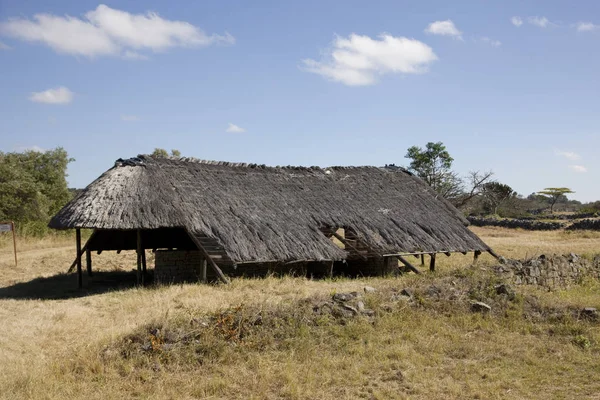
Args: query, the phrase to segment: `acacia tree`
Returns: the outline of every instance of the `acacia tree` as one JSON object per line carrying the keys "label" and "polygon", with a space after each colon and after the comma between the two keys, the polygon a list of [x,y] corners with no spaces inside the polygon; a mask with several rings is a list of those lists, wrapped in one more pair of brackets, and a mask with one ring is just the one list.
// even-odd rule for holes
{"label": "acacia tree", "polygon": [[553,208],[559,199],[567,194],[576,193],[569,188],[563,187],[557,188],[546,188],[543,190],[536,193],[543,196],[548,200],[550,204],[550,209],[551,215],[553,212]]}

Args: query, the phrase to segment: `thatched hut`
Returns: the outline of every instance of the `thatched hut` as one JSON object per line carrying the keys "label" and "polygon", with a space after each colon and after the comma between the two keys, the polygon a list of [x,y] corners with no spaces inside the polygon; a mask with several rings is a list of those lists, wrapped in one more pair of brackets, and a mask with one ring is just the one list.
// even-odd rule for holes
{"label": "thatched hut", "polygon": [[[173,274],[194,271],[204,280],[211,274],[225,281],[227,275],[244,274],[265,265],[281,268],[293,266],[322,265],[330,274],[333,269],[365,274],[397,268],[399,260],[414,269],[404,256],[430,255],[433,269],[437,253],[474,252],[476,256],[491,249],[467,228],[468,222],[454,207],[408,171],[397,167],[268,167],[263,165],[205,161],[187,158],[163,158],[141,155],[135,158],[117,160],[114,166],[89,185],[53,217],[49,226],[56,229],[76,229],[78,241],[77,264],[81,283],[81,256],[87,254],[88,271],[91,275],[91,251],[132,250],[138,251],[138,278],[143,281],[145,270],[145,248],[156,251],[156,268],[166,268]],[[80,241],[80,229],[93,229],[93,234],[82,249]]]}

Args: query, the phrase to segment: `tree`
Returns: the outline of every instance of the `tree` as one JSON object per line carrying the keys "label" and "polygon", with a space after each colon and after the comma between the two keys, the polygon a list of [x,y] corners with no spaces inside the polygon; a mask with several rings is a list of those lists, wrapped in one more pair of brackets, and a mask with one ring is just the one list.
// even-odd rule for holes
{"label": "tree", "polygon": [[492,171],[487,171],[483,172],[477,171],[470,171],[467,179],[468,185],[467,183],[468,190],[465,190],[461,195],[454,199],[453,203],[457,208],[461,208],[468,204],[472,200],[480,195],[483,189],[484,185],[490,182],[494,174]]}
{"label": "tree", "polygon": [[169,157],[169,154],[165,149],[159,148],[155,148],[152,154],[150,154],[154,157],[162,157],[166,158],[171,157],[181,157],[181,153],[180,151],[175,149],[171,150],[171,155]]}
{"label": "tree", "polygon": [[168,152],[164,149],[160,148],[155,148],[152,154],[150,154],[154,157],[169,157],[169,156]]}
{"label": "tree", "polygon": [[68,164],[74,160],[68,157],[67,152],[61,147],[44,152],[28,151],[21,153],[0,153],[0,220],[31,221],[45,221],[54,214],[71,198],[66,181],[66,171]]}
{"label": "tree", "polygon": [[417,146],[413,146],[408,149],[405,157],[412,160],[408,168],[412,172],[423,180],[437,192],[445,198],[449,200],[457,207],[463,207],[479,194],[483,185],[491,179],[493,172],[489,171],[484,172],[474,171],[470,172],[468,177],[464,180],[455,172],[451,168],[454,160],[450,155],[445,146],[442,142],[433,143],[429,141],[424,149]]}
{"label": "tree", "polygon": [[550,211],[552,215],[554,206],[562,196],[566,199],[566,194],[576,193],[569,188],[563,187],[558,188],[546,188],[543,190],[536,193],[543,196],[548,200],[550,204]]}
{"label": "tree", "polygon": [[497,182],[486,182],[482,187],[482,195],[486,204],[493,213],[494,214],[498,214],[498,207],[508,200],[517,196],[516,192],[508,185]]}
{"label": "tree", "polygon": [[463,192],[463,183],[456,173],[451,170],[453,159],[442,142],[433,143],[429,141],[424,149],[417,146],[413,146],[408,149],[405,157],[412,160],[408,169],[423,180],[437,192],[445,198],[454,198]]}

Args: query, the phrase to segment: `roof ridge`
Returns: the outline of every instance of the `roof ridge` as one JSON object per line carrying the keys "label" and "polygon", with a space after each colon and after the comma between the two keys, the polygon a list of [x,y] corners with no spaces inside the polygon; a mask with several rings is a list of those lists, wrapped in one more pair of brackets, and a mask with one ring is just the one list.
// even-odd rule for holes
{"label": "roof ridge", "polygon": [[200,159],[193,157],[186,157],[164,156],[159,157],[147,154],[139,154],[138,156],[126,159],[120,158],[114,162],[116,167],[127,166],[145,166],[147,162],[160,162],[164,161],[201,164],[206,165],[214,165],[230,167],[281,170],[325,171],[330,170],[336,171],[364,169],[374,169],[398,171],[413,175],[410,171],[403,167],[392,164],[379,167],[371,165],[353,166],[341,166],[337,165],[324,167],[316,166],[297,166],[291,165],[283,166],[279,165],[275,166],[270,166],[263,164],[240,162],[219,161],[215,160]]}

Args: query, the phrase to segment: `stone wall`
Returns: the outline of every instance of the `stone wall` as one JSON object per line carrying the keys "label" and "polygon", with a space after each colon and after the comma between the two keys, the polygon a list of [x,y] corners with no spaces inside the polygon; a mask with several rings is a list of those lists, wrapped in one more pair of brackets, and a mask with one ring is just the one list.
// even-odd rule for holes
{"label": "stone wall", "polygon": [[542,255],[536,258],[525,260],[517,260],[505,259],[501,257],[500,264],[494,267],[495,271],[501,275],[509,278],[516,284],[523,284],[536,285],[548,287],[564,287],[579,282],[586,277],[600,278],[600,255],[591,261],[574,254],[558,255],[548,256]]}
{"label": "stone wall", "polygon": [[155,254],[155,263],[154,278],[155,282],[166,284],[170,283],[193,282],[201,279],[201,267],[202,257],[199,251],[169,250],[157,250]]}
{"label": "stone wall", "polygon": [[546,222],[524,219],[505,219],[483,218],[469,216],[467,218],[471,225],[476,226],[492,226],[508,228],[519,228],[527,230],[541,230],[545,231],[550,230],[558,230],[564,228],[563,224],[559,222]]}
{"label": "stone wall", "polygon": [[586,219],[575,222],[566,229],[568,230],[600,230],[600,220],[598,219]]}
{"label": "stone wall", "polygon": [[492,226],[508,228],[519,228],[527,230],[543,231],[564,229],[569,230],[600,230],[600,219],[585,219],[577,220],[571,223],[568,222],[569,218],[562,217],[560,218],[557,214],[556,219],[561,219],[566,220],[563,222],[550,222],[538,221],[534,219],[503,219],[485,218],[469,216],[467,218],[471,225],[476,226]]}

